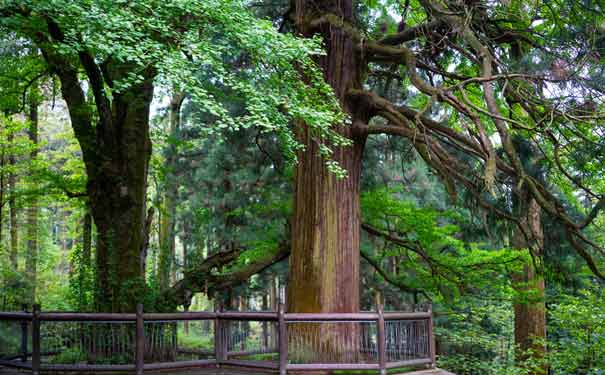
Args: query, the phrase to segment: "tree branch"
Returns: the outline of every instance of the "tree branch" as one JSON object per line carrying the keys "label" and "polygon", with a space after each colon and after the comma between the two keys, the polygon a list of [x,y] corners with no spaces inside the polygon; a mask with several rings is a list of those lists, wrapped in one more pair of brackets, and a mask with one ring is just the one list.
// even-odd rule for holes
{"label": "tree branch", "polygon": [[217,291],[242,284],[255,274],[262,272],[267,268],[287,258],[290,253],[290,247],[286,242],[279,244],[275,252],[271,252],[260,258],[225,273],[216,272],[222,268],[232,266],[239,258],[246,249],[240,248],[228,251],[215,253],[185,271],[184,278],[162,293],[161,304],[167,308],[172,309],[179,305],[188,305],[193,294],[200,292],[211,294]]}

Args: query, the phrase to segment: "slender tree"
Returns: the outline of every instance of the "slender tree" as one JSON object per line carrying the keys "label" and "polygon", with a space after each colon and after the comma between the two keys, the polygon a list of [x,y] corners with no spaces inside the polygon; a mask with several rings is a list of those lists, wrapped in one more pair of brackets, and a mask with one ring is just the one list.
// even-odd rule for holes
{"label": "slender tree", "polygon": [[176,281],[176,218],[176,214],[178,186],[178,178],[176,174],[177,146],[181,117],[180,113],[184,95],[182,92],[174,92],[169,105],[169,119],[168,142],[165,152],[165,170],[164,177],[165,193],[161,212],[160,229],[160,243],[158,283],[161,289],[166,289]]}
{"label": "slender tree", "polygon": [[[8,179],[9,192],[10,196],[8,201],[9,205],[10,221],[10,260],[11,264],[16,271],[18,268],[18,261],[19,239],[18,240],[19,231],[17,219],[18,211],[16,196],[17,194],[17,178],[15,170],[16,166],[16,156],[13,151],[9,156],[8,164],[10,169]],[[9,131],[8,140],[9,144],[14,142],[14,133]]]}
{"label": "slender tree", "polygon": [[[36,299],[37,270],[38,260],[38,217],[39,211],[38,204],[38,200],[35,196],[30,199],[26,213],[27,227],[27,248],[25,266],[25,273],[29,284],[28,299],[29,297],[32,304]],[[29,112],[28,116],[29,124],[28,134],[30,141],[34,146],[29,156],[33,165],[38,155],[37,147],[39,134],[38,103],[37,98],[32,94],[29,101]]]}

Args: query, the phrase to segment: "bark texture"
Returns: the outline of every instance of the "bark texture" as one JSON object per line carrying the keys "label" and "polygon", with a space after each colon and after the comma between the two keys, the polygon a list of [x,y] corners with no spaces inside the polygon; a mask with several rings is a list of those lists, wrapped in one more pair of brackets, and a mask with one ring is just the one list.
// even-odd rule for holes
{"label": "bark texture", "polygon": [[[362,159],[366,137],[362,131],[368,119],[367,111],[349,100],[348,91],[361,88],[362,75],[365,65],[355,48],[356,43],[344,29],[321,21],[325,16],[337,18],[345,24],[355,24],[354,5],[351,0],[326,1],[296,0],[295,19],[298,32],[306,38],[318,33],[323,38],[327,54],[319,58],[318,63],[324,74],[327,83],[331,85],[344,111],[351,116],[353,125],[335,124],[337,131],[354,142],[350,147],[334,147],[332,158],[347,170],[348,176],[340,179],[328,170],[312,133],[305,124],[298,124],[298,136],[305,149],[298,154],[294,186],[294,216],[292,222],[292,243],[288,287],[286,295],[288,312],[358,312],[360,307],[360,180]],[[356,325],[334,324],[303,324],[297,325],[289,343],[292,358],[301,360],[310,353],[317,353],[316,361],[336,360],[353,363],[360,352]],[[322,349],[318,351],[318,342]]]}
{"label": "bark texture", "polygon": [[[525,264],[522,271],[512,275],[516,290],[520,293],[521,297],[514,305],[514,332],[515,344],[518,349],[516,359],[521,364],[529,358],[540,361],[546,353],[546,318],[545,295],[545,283],[542,270],[544,238],[541,217],[541,209],[536,200],[532,198],[527,189],[520,188],[517,193],[516,208],[520,214],[521,224],[524,229],[516,228],[512,241],[513,247],[521,249],[529,249],[533,256],[533,260]],[[530,375],[546,374],[548,370],[542,366],[531,371]]]}
{"label": "bark texture", "polygon": [[4,252],[3,223],[4,213],[3,213],[6,191],[7,179],[4,172],[4,169],[6,161],[5,152],[4,147],[0,152],[0,252]]}
{"label": "bark texture", "polygon": [[[29,203],[27,210],[27,251],[25,263],[25,273],[30,286],[28,293],[29,302],[33,303],[36,298],[37,264],[38,254],[38,214],[39,210],[37,197],[33,195]],[[29,125],[28,135],[32,144],[38,145],[38,103],[34,100],[30,100]],[[33,162],[37,157],[37,147],[34,147],[29,157]]]}
{"label": "bark texture", "polygon": [[84,265],[88,268],[91,266],[92,254],[92,218],[91,214],[87,211],[84,215],[83,221],[82,244],[82,257]]}
{"label": "bark texture", "polygon": [[318,60],[327,81],[333,88],[344,110],[352,115],[353,126],[337,125],[339,132],[355,141],[353,146],[335,148],[333,158],[349,173],[347,178],[339,179],[328,170],[309,129],[302,123],[299,127],[299,136],[306,149],[299,153],[295,176],[294,217],[292,223],[292,253],[290,259],[290,271],[287,295],[287,309],[292,312],[355,312],[359,310],[359,261],[360,221],[359,198],[361,165],[365,136],[356,134],[356,127],[365,119],[363,114],[353,110],[354,106],[347,98],[348,90],[361,87],[362,62],[355,50],[355,43],[343,29],[315,23],[325,13],[333,14],[346,22],[354,23],[354,9],[352,1],[324,1],[296,0],[296,19],[298,32],[306,37],[319,33],[326,43],[327,55]]}
{"label": "bark texture", "polygon": [[161,213],[160,228],[160,248],[158,274],[159,285],[161,289],[166,289],[176,281],[176,233],[175,228],[178,185],[177,183],[176,168],[177,151],[175,143],[178,134],[180,122],[180,112],[181,106],[184,96],[182,92],[177,92],[172,95],[170,106],[170,114],[169,143],[166,150],[165,175],[165,179],[166,193],[163,200],[163,209]]}
{"label": "bark texture", "polygon": [[[10,251],[9,255],[10,263],[14,270],[17,270],[18,266],[18,249],[19,241],[18,237],[19,231],[18,233],[17,211],[18,213],[17,202],[15,197],[17,190],[17,180],[16,175],[12,169],[16,164],[16,158],[14,154],[9,154],[9,165],[12,167],[8,177],[9,193],[9,198],[10,228]],[[14,134],[10,131],[8,138],[9,143],[12,143],[14,139]]]}
{"label": "bark texture", "polygon": [[103,148],[96,150],[97,157],[86,162],[89,181],[87,188],[92,214],[97,230],[96,263],[97,276],[96,281],[96,301],[97,309],[105,311],[134,311],[137,302],[143,294],[144,281],[141,275],[141,253],[146,242],[146,181],[151,145],[149,134],[149,107],[153,92],[153,87],[150,78],[142,83],[134,86],[123,93],[115,96],[113,114],[109,120],[110,126],[98,135]]}

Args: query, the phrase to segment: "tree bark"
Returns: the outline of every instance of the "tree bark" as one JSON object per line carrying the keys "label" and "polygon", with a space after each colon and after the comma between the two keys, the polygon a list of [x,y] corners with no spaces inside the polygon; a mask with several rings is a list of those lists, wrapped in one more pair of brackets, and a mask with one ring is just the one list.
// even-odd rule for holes
{"label": "tree bark", "polygon": [[6,178],[4,173],[5,161],[5,151],[3,147],[0,153],[0,253],[3,253],[4,249],[4,240],[3,236],[4,236],[3,230],[4,220],[4,201],[6,193]]}
{"label": "tree bark", "polygon": [[[18,243],[19,245],[18,233],[17,212],[18,210],[15,196],[17,191],[17,180],[16,175],[13,170],[16,164],[16,157],[12,152],[9,156],[9,165],[12,167],[8,177],[9,193],[9,202],[10,222],[10,263],[14,270],[18,270]],[[14,141],[14,135],[12,131],[8,135],[9,144]]]}
{"label": "tree bark", "polygon": [[175,231],[177,196],[178,187],[176,173],[176,165],[177,151],[175,143],[178,132],[181,119],[180,110],[184,95],[182,92],[175,92],[171,98],[170,107],[170,118],[169,143],[166,152],[166,157],[165,170],[166,168],[165,181],[166,193],[164,197],[161,223],[160,236],[159,275],[158,274],[159,285],[162,290],[167,288],[176,281],[176,250],[175,241],[176,235]]}
{"label": "tree bark", "polygon": [[83,221],[82,244],[82,259],[84,264],[88,269],[92,263],[92,217],[90,213],[87,208],[87,210],[84,215]]}
{"label": "tree bark", "polygon": [[326,168],[325,160],[319,155],[318,147],[304,123],[299,128],[300,141],[306,146],[305,150],[299,153],[295,176],[295,194],[292,236],[292,253],[290,259],[290,276],[287,295],[288,312],[355,312],[359,310],[359,258],[360,218],[359,203],[361,164],[366,136],[355,134],[356,126],[361,116],[353,111],[347,97],[348,89],[361,87],[361,65],[354,43],[343,30],[325,25],[316,29],[312,27],[312,20],[326,13],[333,13],[347,22],[354,22],[352,1],[325,1],[320,4],[310,0],[296,0],[297,29],[302,35],[308,37],[319,31],[326,43],[327,55],[318,60],[327,81],[333,88],[344,110],[352,115],[353,126],[336,125],[340,133],[354,140],[354,146],[334,148],[333,158],[349,173],[347,178],[339,179]]}
{"label": "tree bark", "polygon": [[[96,241],[95,306],[98,311],[133,312],[145,293],[145,282],[142,271],[147,242],[147,215],[146,204],[147,176],[151,147],[149,132],[149,117],[150,105],[153,95],[153,81],[157,71],[152,66],[142,69],[136,62],[115,59],[111,57],[99,62],[95,55],[84,49],[78,51],[77,55],[61,55],[52,47],[65,42],[65,34],[60,25],[50,18],[45,18],[48,36],[41,34],[33,36],[51,72],[59,77],[61,84],[61,93],[68,107],[72,128],[81,148],[87,176],[87,196],[96,229]],[[141,80],[119,90],[114,90],[114,83],[128,80],[134,71]],[[88,100],[82,88],[80,77],[82,69],[86,75],[92,98]]]}
{"label": "tree bark", "polygon": [[[36,295],[38,249],[38,199],[34,194],[29,202],[29,206],[27,210],[27,253],[25,267],[25,272],[29,285],[29,291],[28,295],[31,303],[35,303]],[[37,157],[38,133],[38,104],[33,98],[30,101],[29,122],[30,121],[28,133],[29,138],[34,147],[30,154],[30,159],[33,163]]]}
{"label": "tree bark", "polygon": [[111,125],[97,136],[108,139],[97,152],[98,159],[89,160],[87,164],[88,178],[87,189],[91,207],[91,211],[97,230],[96,263],[96,294],[95,302],[98,310],[115,312],[134,311],[136,304],[144,293],[145,283],[141,273],[141,257],[146,241],[146,197],[148,164],[151,151],[151,142],[149,136],[149,108],[153,93],[153,86],[150,78],[141,83],[134,85],[124,92],[115,96]]}
{"label": "tree bark", "polygon": [[[521,226],[526,229],[524,234],[520,228],[516,228],[512,240],[513,247],[520,249],[529,249],[533,255],[533,261],[529,261],[523,266],[523,270],[512,275],[514,286],[520,296],[514,304],[514,331],[515,345],[517,349],[516,360],[522,366],[525,361],[529,360],[542,361],[546,353],[546,318],[545,295],[545,283],[542,270],[544,237],[541,219],[541,209],[536,200],[532,198],[527,189],[522,188],[517,191],[516,208],[521,219]],[[543,366],[538,366],[528,374],[533,375],[542,375],[547,373],[547,369]]]}
{"label": "tree bark", "polygon": [[[300,124],[297,130],[300,143],[305,145],[304,151],[299,152],[294,185],[294,214],[292,222],[292,245],[289,276],[286,295],[288,312],[358,312],[360,305],[360,187],[361,165],[366,136],[361,130],[368,120],[368,112],[348,99],[348,90],[361,88],[361,82],[365,66],[355,48],[355,43],[343,29],[315,22],[323,15],[333,14],[345,23],[354,24],[354,5],[351,0],[327,1],[297,0],[295,4],[297,31],[306,38],[318,33],[323,37],[327,54],[319,58],[318,62],[326,80],[332,87],[344,111],[351,116],[352,125],[335,124],[335,130],[353,141],[353,145],[348,147],[333,147],[333,159],[348,172],[348,177],[340,179],[327,169],[325,159],[320,156],[319,147],[306,124]],[[302,324],[297,326],[296,346],[292,345],[292,357],[319,350],[314,345],[319,338],[323,349],[318,360],[339,358],[343,360],[354,360],[358,345],[354,326],[338,324]]]}

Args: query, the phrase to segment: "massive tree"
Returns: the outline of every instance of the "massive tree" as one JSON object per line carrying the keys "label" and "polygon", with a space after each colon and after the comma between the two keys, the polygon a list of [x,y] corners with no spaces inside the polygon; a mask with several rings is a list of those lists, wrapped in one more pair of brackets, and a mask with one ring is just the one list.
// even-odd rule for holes
{"label": "massive tree", "polygon": [[359,283],[360,209],[359,205],[361,164],[366,134],[361,129],[370,118],[367,109],[350,100],[348,93],[361,88],[365,68],[361,56],[356,50],[356,42],[341,28],[333,27],[327,22],[320,22],[325,16],[353,24],[355,18],[355,10],[352,1],[324,1],[320,2],[300,0],[295,4],[295,20],[297,29],[302,35],[310,37],[319,32],[325,42],[326,54],[318,60],[327,83],[331,85],[344,111],[350,115],[350,124],[336,124],[337,132],[352,140],[352,145],[335,147],[332,156],[347,172],[347,178],[340,177],[330,171],[323,158],[316,140],[305,124],[299,124],[298,135],[305,148],[299,152],[295,175],[294,212],[292,223],[292,253],[290,259],[290,271],[287,298],[289,311],[302,312],[354,312],[359,310]]}
{"label": "massive tree", "polygon": [[[524,236],[529,236],[521,220],[526,215],[499,204],[499,198],[508,198],[511,187],[521,184],[545,212],[559,223],[595,275],[602,276],[595,257],[602,252],[583,232],[600,212],[604,200],[598,190],[597,174],[587,162],[586,156],[600,147],[601,89],[595,76],[602,68],[599,62],[599,44],[591,39],[601,19],[585,15],[576,3],[560,4],[557,12],[516,2],[498,4],[437,2],[428,0],[400,5],[395,2],[381,2],[372,10],[354,1],[296,1],[286,15],[303,36],[322,36],[327,54],[317,59],[326,80],[332,87],[350,121],[335,123],[337,132],[351,139],[349,145],[332,144],[332,160],[316,142],[320,137],[308,130],[308,124],[297,122],[297,137],[306,147],[298,152],[295,187],[296,191],[292,241],[293,250],[290,307],[307,310],[316,309],[326,296],[337,297],[326,304],[332,308],[355,308],[355,302],[328,282],[317,283],[295,269],[318,270],[323,262],[327,268],[344,267],[347,255],[357,257],[359,223],[357,197],[360,156],[367,136],[385,134],[407,138],[425,161],[440,177],[452,197],[460,190],[465,190],[476,204],[495,216],[512,222]],[[562,192],[531,175],[522,161],[519,147],[512,142],[515,135],[529,140],[542,154],[541,162],[551,167],[551,174],[566,191],[576,191],[592,203],[583,219],[573,218]],[[339,162],[349,175],[345,180],[330,173],[331,161]],[[304,303],[297,305],[296,288],[307,288],[312,296],[303,296]],[[583,69],[571,71],[571,60],[585,56]],[[357,277],[354,265],[339,280],[353,281]],[[403,17],[398,24],[388,17],[375,17],[380,12],[388,15],[400,13]],[[564,28],[560,14],[579,14],[568,21],[572,27]],[[385,84],[382,95],[370,88]],[[354,295],[358,287],[352,282],[350,293]],[[571,43],[581,43],[582,49],[571,48]],[[589,148],[577,147],[580,142],[589,143]],[[275,259],[281,259],[281,252],[275,252]]]}
{"label": "massive tree", "polygon": [[[567,238],[597,277],[603,278],[600,263],[603,250],[584,233],[602,209],[604,198],[596,178],[598,174],[587,162],[586,155],[602,148],[602,88],[595,78],[602,69],[599,37],[595,33],[602,19],[585,9],[569,21],[566,30],[561,15],[581,11],[575,1],[553,7],[530,6],[519,2],[493,3],[420,0],[399,8],[403,18],[398,25],[369,21],[370,30],[355,15],[356,3],[352,1],[295,1],[294,17],[298,31],[304,35],[321,35],[328,53],[320,61],[326,81],[330,83],[351,119],[349,126],[337,128],[354,142],[352,147],[336,149],[335,158],[350,172],[347,181],[336,180],[319,167],[317,152],[311,144],[301,156],[297,172],[289,305],[295,311],[355,310],[356,304],[350,300],[358,293],[358,266],[349,264],[349,260],[357,261],[359,251],[358,182],[360,157],[365,137],[374,134],[390,134],[408,138],[422,157],[440,176],[453,198],[460,188],[470,193],[475,203],[491,213],[516,225],[516,247],[540,246],[528,230],[529,218],[535,218],[541,210],[558,222],[567,234]],[[560,192],[530,174],[520,155],[521,151],[513,141],[515,135],[528,139],[542,154],[542,163],[551,165],[558,181],[592,203],[582,219],[573,216]],[[531,308],[517,310],[519,320],[528,319],[536,324],[518,325],[520,341],[535,335],[545,337],[543,310]],[[405,95],[381,96],[364,86],[366,70],[369,77],[388,77]],[[524,203],[512,209],[498,204],[494,196],[507,196],[507,190],[516,187]],[[383,2],[384,13],[397,12],[398,5]],[[572,61],[580,61],[582,66],[574,69]],[[571,42],[582,47],[573,49]],[[574,160],[571,155],[583,155]]]}

